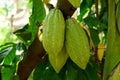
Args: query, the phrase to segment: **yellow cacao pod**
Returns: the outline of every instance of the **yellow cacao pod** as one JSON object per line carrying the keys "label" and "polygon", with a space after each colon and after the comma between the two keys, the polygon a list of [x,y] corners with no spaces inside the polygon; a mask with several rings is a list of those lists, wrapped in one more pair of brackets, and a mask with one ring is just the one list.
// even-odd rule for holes
{"label": "yellow cacao pod", "polygon": [[49,60],[51,64],[56,72],[57,73],[59,73],[62,68],[65,64],[68,58],[68,55],[65,48],[63,48],[59,53],[55,55],[53,54],[49,54]]}
{"label": "yellow cacao pod", "polygon": [[89,60],[90,54],[89,55],[90,51],[89,44],[87,36],[85,32],[81,26],[80,28],[80,26],[75,19],[71,18],[70,18],[66,20],[66,27],[67,25],[66,32],[66,48],[67,52],[69,55],[72,61],[78,65],[81,69],[85,69],[87,64]]}
{"label": "yellow cacao pod", "polygon": [[52,9],[46,17],[44,21],[43,28],[43,32],[42,36],[43,42],[43,46],[47,53],[52,54],[58,54],[61,50],[63,48],[64,40],[65,27],[65,23],[64,18],[62,12],[58,9]]}
{"label": "yellow cacao pod", "polygon": [[80,7],[80,1],[82,0],[68,0],[73,6],[73,7],[77,8]]}

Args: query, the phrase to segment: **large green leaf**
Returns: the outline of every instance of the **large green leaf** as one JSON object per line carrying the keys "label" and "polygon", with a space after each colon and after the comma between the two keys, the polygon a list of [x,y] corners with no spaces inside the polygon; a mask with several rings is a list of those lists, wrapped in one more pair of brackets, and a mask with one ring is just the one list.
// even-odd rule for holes
{"label": "large green leaf", "polygon": [[26,43],[27,43],[27,40],[28,42],[31,38],[31,32],[26,30],[29,30],[29,25],[27,23],[23,28],[16,31],[14,33],[19,39]]}
{"label": "large green leaf", "polygon": [[120,62],[115,69],[114,69],[112,74],[110,75],[109,80],[120,80]]}
{"label": "large green leaf", "polygon": [[89,16],[85,18],[84,21],[88,26],[90,28],[98,30],[100,32],[105,30],[106,28],[107,30],[107,26],[105,24],[98,20],[94,17]]}
{"label": "large green leaf", "polygon": [[42,79],[42,75],[46,67],[46,64],[43,62],[39,62],[39,63],[36,67],[33,74],[33,79],[36,80],[42,80],[41,77]]}
{"label": "large green leaf", "polygon": [[14,75],[15,67],[7,67],[5,68],[6,67],[2,68],[1,73],[2,71],[2,80],[11,80],[12,78],[13,73]]}
{"label": "large green leaf", "polygon": [[[63,80],[61,79],[60,79],[59,75],[53,70],[52,66],[48,66],[47,68],[46,66],[46,69],[43,73],[43,80],[49,80],[47,79],[52,80]],[[52,75],[52,76],[49,75],[53,74]]]}
{"label": "large green leaf", "polygon": [[67,66],[65,74],[66,78],[65,76],[65,80],[82,80],[80,79],[84,80],[87,80],[87,76],[85,72],[85,70],[83,70],[76,65],[72,60],[68,59],[67,63],[66,67]]}
{"label": "large green leaf", "polygon": [[79,21],[82,21],[84,16],[89,10],[88,11],[88,6],[85,4],[87,4],[85,0],[83,0],[80,6],[80,13],[77,18]]}
{"label": "large green leaf", "polygon": [[11,65],[11,64],[14,59],[16,55],[16,46],[14,44],[10,49],[8,54],[7,54],[3,60],[3,64],[6,65]]}
{"label": "large green leaf", "polygon": [[11,51],[12,47],[7,47],[9,48],[6,48],[0,51],[0,64],[1,62],[6,55]]}
{"label": "large green leaf", "polygon": [[110,75],[112,71],[120,61],[120,36],[116,26],[116,22],[114,21],[116,21],[115,10],[115,0],[109,0],[109,8],[108,23],[108,33],[107,42],[108,46],[107,44],[107,50],[105,56],[106,54],[105,64],[104,65],[103,80],[107,80],[107,79]]}
{"label": "large green leaf", "polygon": [[39,63],[35,68],[33,75],[33,79],[36,80],[41,80],[42,75],[47,65],[47,63],[45,62],[39,62]]}
{"label": "large green leaf", "polygon": [[[87,6],[88,4],[88,6],[90,9],[93,4],[94,4],[95,0],[86,0]],[[85,1],[85,0],[84,0],[84,1]]]}
{"label": "large green leaf", "polygon": [[11,43],[6,43],[2,45],[0,45],[0,63],[1,63],[5,56],[9,53],[10,53],[11,50],[14,44],[14,43],[9,42]]}
{"label": "large green leaf", "polygon": [[18,75],[14,75],[13,78],[13,80],[20,80]]}
{"label": "large green leaf", "polygon": [[97,73],[93,67],[92,69],[92,67],[89,63],[86,69],[86,72],[89,80],[100,80],[100,78],[99,78]]}
{"label": "large green leaf", "polygon": [[95,47],[99,44],[100,40],[98,34],[100,33],[98,31],[94,29],[90,29],[90,35],[94,44]]}
{"label": "large green leaf", "polygon": [[16,44],[16,53],[17,53],[13,61],[13,63],[16,63],[22,59],[27,52],[27,48],[26,48],[25,44],[20,42],[21,43]]}
{"label": "large green leaf", "polygon": [[99,16],[98,16],[100,21],[107,25],[108,25],[108,13],[106,9],[107,6],[106,5],[108,1],[102,0],[100,0],[100,4],[101,8],[100,9]]}
{"label": "large green leaf", "polygon": [[43,0],[33,0],[33,4],[32,15],[30,17],[30,27],[28,31],[30,31],[32,34],[32,39],[31,40],[33,41],[36,35],[38,30],[38,26],[35,24],[40,23],[41,24],[46,14],[43,2],[41,1]]}
{"label": "large green leaf", "polygon": [[93,67],[89,64],[87,66],[86,70],[83,70],[80,68],[74,63],[69,59],[67,62],[67,63],[66,67],[67,66],[66,70],[66,74],[65,72],[66,76],[65,80],[100,80],[97,74],[97,73]]}
{"label": "large green leaf", "polygon": [[[65,80],[79,80],[77,79],[78,71],[75,67],[76,67],[76,64],[74,68],[74,63],[73,62],[69,60],[67,63],[66,78]],[[78,69],[79,69],[79,68],[78,67]]]}
{"label": "large green leaf", "polygon": [[117,26],[117,28],[120,34],[120,0],[117,5],[116,14]]}

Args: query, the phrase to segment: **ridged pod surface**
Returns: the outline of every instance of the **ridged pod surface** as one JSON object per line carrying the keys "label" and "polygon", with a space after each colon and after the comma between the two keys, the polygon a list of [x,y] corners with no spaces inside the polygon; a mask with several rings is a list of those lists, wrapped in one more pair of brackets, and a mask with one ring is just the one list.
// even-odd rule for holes
{"label": "ridged pod surface", "polygon": [[68,0],[73,6],[73,7],[77,8],[80,7],[80,1],[82,0]]}
{"label": "ridged pod surface", "polygon": [[89,55],[90,51],[89,44],[87,36],[85,32],[82,28],[81,26],[80,28],[80,26],[75,19],[71,18],[70,18],[66,20],[66,27],[67,25],[66,32],[66,49],[68,54],[73,62],[77,64],[80,68],[85,69],[87,64],[89,60],[90,54]]}
{"label": "ridged pod surface", "polygon": [[61,51],[62,47],[63,49],[64,39],[65,27],[65,23],[64,18],[62,12],[58,9],[54,9],[50,10],[50,11],[48,15],[47,15],[44,21],[43,28],[43,32],[42,36],[43,40],[43,46],[47,53],[50,54],[54,54],[52,55],[57,54]]}
{"label": "ridged pod surface", "polygon": [[61,69],[62,69],[66,62],[68,58],[68,55],[64,47],[60,52],[56,55],[49,54],[49,60],[51,64],[56,72],[57,73],[59,73]]}

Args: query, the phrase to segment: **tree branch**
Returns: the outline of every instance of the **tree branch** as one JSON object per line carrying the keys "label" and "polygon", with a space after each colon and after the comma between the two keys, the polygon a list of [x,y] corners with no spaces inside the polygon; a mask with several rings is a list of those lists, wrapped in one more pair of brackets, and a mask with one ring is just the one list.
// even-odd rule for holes
{"label": "tree branch", "polygon": [[63,13],[65,20],[67,17],[71,17],[75,11],[77,9],[75,8],[70,4],[68,0],[58,0],[57,4],[57,8],[59,8]]}
{"label": "tree branch", "polygon": [[41,42],[39,40],[37,35],[35,39],[29,48],[28,47],[28,51],[26,55],[20,63],[19,62],[17,74],[19,75],[20,80],[27,80],[27,79],[32,71],[38,63],[38,62],[42,60],[42,58],[45,54],[45,51],[43,47]]}

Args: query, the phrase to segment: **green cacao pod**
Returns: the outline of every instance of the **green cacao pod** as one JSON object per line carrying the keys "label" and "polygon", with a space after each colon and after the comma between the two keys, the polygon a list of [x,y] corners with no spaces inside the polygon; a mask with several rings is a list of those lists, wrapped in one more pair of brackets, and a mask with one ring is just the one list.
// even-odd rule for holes
{"label": "green cacao pod", "polygon": [[56,72],[57,73],[59,73],[62,68],[65,64],[68,58],[68,55],[65,48],[63,48],[59,53],[55,55],[53,54],[49,54],[49,60],[51,64]]}
{"label": "green cacao pod", "polygon": [[52,9],[46,17],[43,24],[43,32],[42,36],[43,42],[43,46],[47,53],[52,54],[58,54],[61,50],[63,48],[64,40],[65,26],[65,22],[62,12],[58,9]]}
{"label": "green cacao pod", "polygon": [[77,8],[80,7],[80,1],[82,0],[68,0],[73,6],[73,7]]}
{"label": "green cacao pod", "polygon": [[90,54],[89,55],[90,51],[89,44],[87,36],[85,32],[81,26],[80,28],[80,26],[75,19],[71,18],[70,18],[66,20],[66,27],[67,25],[66,32],[66,48],[67,52],[69,55],[72,61],[78,65],[81,69],[85,69],[87,64],[89,60]]}

